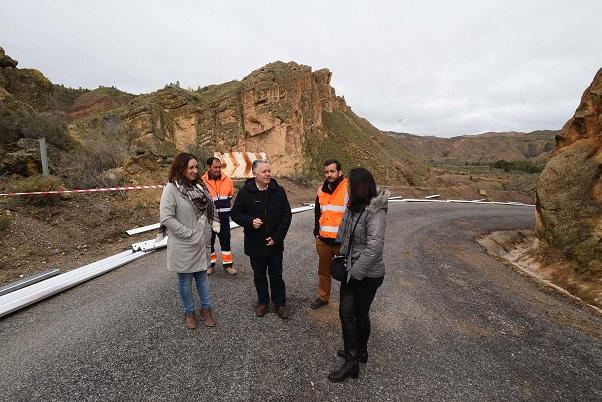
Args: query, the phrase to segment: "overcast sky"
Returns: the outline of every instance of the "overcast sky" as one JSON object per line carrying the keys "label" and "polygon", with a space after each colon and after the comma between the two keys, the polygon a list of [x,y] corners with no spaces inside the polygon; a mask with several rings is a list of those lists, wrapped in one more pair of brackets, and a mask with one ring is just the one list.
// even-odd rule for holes
{"label": "overcast sky", "polygon": [[510,0],[402,1],[335,1],[331,0],[279,1],[122,0],[82,1],[0,0],[0,45],[23,67],[39,68],[52,82],[74,87],[114,86],[132,93],[150,92],[177,80],[185,87],[196,87],[239,79],[265,64],[278,60],[310,65],[314,69],[329,68],[333,74],[331,84],[357,114],[367,119],[380,129],[429,135],[448,136],[493,131],[530,131],[538,129],[559,129],[573,114],[582,94],[602,64],[602,5],[599,0],[561,1]]}

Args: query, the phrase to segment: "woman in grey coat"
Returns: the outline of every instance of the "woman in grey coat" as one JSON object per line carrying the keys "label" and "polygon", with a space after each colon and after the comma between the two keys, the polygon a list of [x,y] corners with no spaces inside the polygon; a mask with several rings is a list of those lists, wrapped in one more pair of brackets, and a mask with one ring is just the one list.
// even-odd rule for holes
{"label": "woman in grey coat", "polygon": [[208,192],[203,186],[198,174],[198,159],[190,153],[181,153],[176,156],[169,169],[168,182],[163,191],[160,203],[160,236],[168,233],[167,248],[167,267],[168,271],[177,273],[179,280],[179,292],[185,316],[185,323],[187,328],[194,329],[198,326],[192,295],[192,279],[194,278],[201,303],[200,316],[206,326],[215,326],[215,320],[212,314],[209,286],[207,278],[207,269],[210,265],[210,242],[212,229],[219,233],[219,221],[211,197]]}
{"label": "woman in grey coat", "polygon": [[367,346],[371,328],[369,316],[369,311],[377,290],[383,281],[385,273],[383,254],[385,227],[385,220],[390,192],[378,189],[371,173],[366,168],[354,168],[349,173],[349,202],[335,241],[341,244],[341,251],[346,252],[351,243],[351,250],[347,260],[347,280],[341,283],[339,309],[344,345],[344,349],[337,352],[339,356],[345,358],[345,362],[341,368],[330,373],[328,377],[332,382],[340,382],[349,377],[356,378],[360,375],[358,361],[366,363],[368,359]]}

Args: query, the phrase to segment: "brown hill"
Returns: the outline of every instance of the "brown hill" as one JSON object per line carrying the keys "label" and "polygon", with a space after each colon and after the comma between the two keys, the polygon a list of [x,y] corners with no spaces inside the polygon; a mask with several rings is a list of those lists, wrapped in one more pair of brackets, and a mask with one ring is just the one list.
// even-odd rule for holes
{"label": "brown hill", "polygon": [[441,162],[494,162],[499,160],[514,161],[530,160],[534,161],[547,160],[555,145],[555,137],[559,131],[549,130],[541,130],[528,133],[516,132],[491,132],[475,135],[466,135],[449,138],[444,138],[429,136],[420,136],[402,133],[388,132],[386,133],[396,137],[408,151],[425,159]]}
{"label": "brown hill", "polygon": [[553,248],[561,251],[579,263],[585,273],[593,275],[598,281],[602,279],[602,178],[601,174],[602,154],[602,68],[595,75],[592,83],[584,92],[579,106],[574,115],[564,126],[558,136],[557,146],[541,175],[537,188],[537,211],[536,234],[542,248]]}

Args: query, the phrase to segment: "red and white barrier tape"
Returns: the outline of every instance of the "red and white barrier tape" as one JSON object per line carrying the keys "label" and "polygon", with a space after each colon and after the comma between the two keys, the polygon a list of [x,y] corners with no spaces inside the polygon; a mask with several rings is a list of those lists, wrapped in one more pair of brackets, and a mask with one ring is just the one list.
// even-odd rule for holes
{"label": "red and white barrier tape", "polygon": [[87,193],[100,192],[123,191],[143,189],[150,189],[163,188],[165,185],[143,185],[141,186],[136,186],[114,187],[107,188],[85,189],[63,190],[46,191],[34,192],[24,192],[4,193],[0,193],[0,197],[7,196],[37,195],[65,194],[70,193]]}

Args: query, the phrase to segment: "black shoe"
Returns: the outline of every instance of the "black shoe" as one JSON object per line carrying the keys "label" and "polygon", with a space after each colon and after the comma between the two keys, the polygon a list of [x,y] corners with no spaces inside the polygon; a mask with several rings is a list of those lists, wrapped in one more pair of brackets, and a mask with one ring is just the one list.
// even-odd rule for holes
{"label": "black shoe", "polygon": [[345,362],[341,368],[332,372],[328,375],[328,379],[333,382],[341,382],[345,381],[348,377],[355,378],[359,378],[359,366],[356,353],[352,351],[346,358]]}
{"label": "black shoe", "polygon": [[311,303],[310,306],[311,309],[317,309],[328,304],[328,301],[324,301],[318,297],[318,298]]}
{"label": "black shoe", "polygon": [[[359,362],[366,364],[368,360],[368,354],[367,350],[363,350],[365,351],[359,351],[358,354],[358,358]],[[345,358],[345,354],[344,349],[341,349],[337,351],[337,356],[342,357],[340,358]]]}

